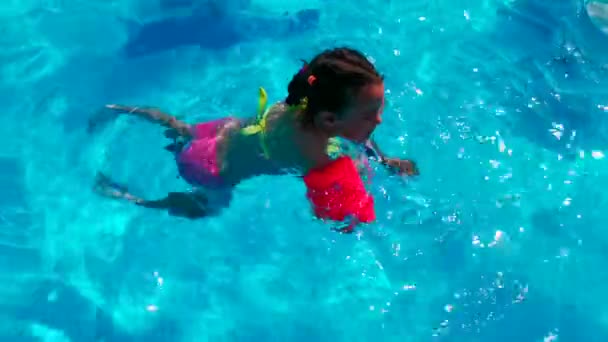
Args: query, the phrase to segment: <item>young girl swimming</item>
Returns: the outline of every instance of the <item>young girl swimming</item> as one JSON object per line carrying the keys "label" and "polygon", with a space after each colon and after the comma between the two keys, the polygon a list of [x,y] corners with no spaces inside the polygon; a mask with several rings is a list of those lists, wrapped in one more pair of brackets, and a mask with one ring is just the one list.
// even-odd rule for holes
{"label": "young girl swimming", "polygon": [[[267,97],[264,90],[260,88],[260,101],[257,117],[248,119],[229,117],[191,125],[159,111],[119,105],[105,106],[116,113],[134,115],[162,125],[168,129],[164,134],[174,142],[165,148],[174,153],[181,177],[198,190],[189,193],[173,192],[161,200],[147,200],[130,194],[124,186],[114,183],[102,173],[98,175],[95,190],[103,195],[128,200],[143,207],[167,210],[172,214],[189,218],[198,218],[212,214],[229,203],[232,188],[243,180],[259,175],[276,175],[296,172],[303,176],[318,217],[340,220],[349,215],[358,215],[344,203],[348,201],[367,213],[359,216],[358,221],[370,221],[374,220],[373,203],[364,190],[356,168],[362,165],[349,157],[342,156],[335,138],[339,137],[366,146],[369,152],[375,151],[377,160],[396,172],[412,175],[419,173],[412,161],[385,157],[370,137],[381,121],[385,92],[383,78],[363,54],[350,48],[337,48],[321,52],[295,74],[288,86],[288,98],[266,108]],[[331,188],[338,179],[346,179],[341,189],[332,192]],[[91,121],[90,128],[94,128],[99,122]],[[333,212],[328,212],[327,206],[334,206]]]}

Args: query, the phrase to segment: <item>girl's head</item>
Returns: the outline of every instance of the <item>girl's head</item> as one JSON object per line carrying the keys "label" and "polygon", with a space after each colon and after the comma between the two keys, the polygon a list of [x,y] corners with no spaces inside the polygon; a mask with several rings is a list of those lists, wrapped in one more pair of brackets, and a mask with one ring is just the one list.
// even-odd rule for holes
{"label": "girl's head", "polygon": [[289,83],[286,104],[294,105],[306,104],[303,114],[303,123],[322,131],[331,136],[341,136],[359,142],[367,140],[381,120],[380,116],[384,105],[384,85],[383,78],[368,59],[361,53],[355,50],[347,48],[338,48],[325,51],[315,57],[298,72]]}

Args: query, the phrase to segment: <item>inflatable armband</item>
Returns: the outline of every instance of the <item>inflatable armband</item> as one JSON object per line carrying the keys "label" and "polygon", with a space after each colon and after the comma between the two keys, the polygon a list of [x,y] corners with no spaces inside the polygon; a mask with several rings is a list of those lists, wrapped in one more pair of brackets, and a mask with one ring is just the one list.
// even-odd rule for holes
{"label": "inflatable armband", "polygon": [[315,215],[319,218],[340,221],[351,218],[358,222],[368,223],[375,220],[375,214],[373,197],[367,193],[367,191],[353,161],[350,157],[344,156],[333,161],[325,167],[313,169],[304,176],[304,181],[307,188],[307,196],[312,203]]}

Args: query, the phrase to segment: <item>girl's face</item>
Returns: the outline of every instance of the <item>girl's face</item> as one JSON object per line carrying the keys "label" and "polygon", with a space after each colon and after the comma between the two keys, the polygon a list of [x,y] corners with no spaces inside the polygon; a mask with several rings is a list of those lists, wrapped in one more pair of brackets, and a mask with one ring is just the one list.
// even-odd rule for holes
{"label": "girl's face", "polygon": [[356,142],[364,142],[368,140],[374,130],[381,122],[381,116],[384,106],[384,82],[380,82],[370,84],[362,88],[356,96],[352,100],[349,106],[341,113],[322,112],[318,117],[320,126],[332,136],[340,136]]}

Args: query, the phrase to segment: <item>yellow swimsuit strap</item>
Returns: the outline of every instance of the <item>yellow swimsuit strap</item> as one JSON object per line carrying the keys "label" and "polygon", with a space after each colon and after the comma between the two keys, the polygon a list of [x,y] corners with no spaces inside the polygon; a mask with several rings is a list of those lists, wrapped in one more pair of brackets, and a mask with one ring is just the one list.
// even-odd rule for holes
{"label": "yellow swimsuit strap", "polygon": [[[256,122],[241,129],[242,134],[247,135],[251,135],[260,134],[260,144],[264,156],[268,159],[270,159],[270,155],[265,138],[267,117],[271,107],[267,108],[268,98],[267,94],[264,88],[260,87],[259,92],[258,109],[257,111]],[[335,157],[342,152],[342,147],[340,143],[336,138],[331,138],[327,149],[328,155]],[[300,106],[291,106],[295,108]],[[305,101],[303,105],[305,106]]]}
{"label": "yellow swimsuit strap", "polygon": [[342,151],[342,147],[338,139],[336,138],[330,138],[327,148],[327,152],[330,157],[335,158],[339,155],[340,155]]}
{"label": "yellow swimsuit strap", "polygon": [[260,144],[264,155],[268,160],[270,157],[267,145],[265,140],[266,122],[268,112],[270,108],[266,108],[268,100],[267,94],[264,88],[260,87],[259,90],[259,98],[258,103],[257,118],[255,123],[245,127],[241,130],[242,134],[251,135],[260,134]]}

